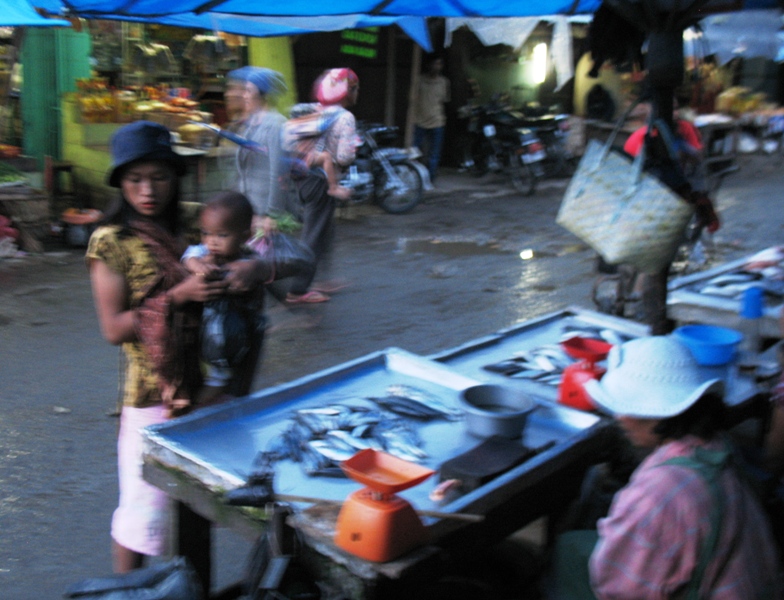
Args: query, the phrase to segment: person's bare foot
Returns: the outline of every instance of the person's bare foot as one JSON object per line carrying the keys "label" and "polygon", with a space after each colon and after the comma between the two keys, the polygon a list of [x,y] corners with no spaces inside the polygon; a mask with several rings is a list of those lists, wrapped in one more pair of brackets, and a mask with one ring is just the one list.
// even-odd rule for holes
{"label": "person's bare foot", "polygon": [[328,190],[328,195],[340,200],[346,200],[350,198],[353,192],[351,188],[336,185],[334,186],[330,186]]}

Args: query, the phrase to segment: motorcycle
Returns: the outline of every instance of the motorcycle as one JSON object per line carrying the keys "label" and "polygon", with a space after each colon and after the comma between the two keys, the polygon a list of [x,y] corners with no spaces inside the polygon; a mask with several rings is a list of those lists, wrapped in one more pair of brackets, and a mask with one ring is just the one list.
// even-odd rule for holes
{"label": "motorcycle", "polygon": [[486,104],[475,106],[464,107],[461,114],[468,119],[467,129],[469,136],[468,156],[465,164],[478,176],[482,176],[489,171],[508,174],[515,189],[524,195],[532,195],[535,191],[541,168],[537,165],[545,160],[546,156],[543,144],[534,131],[521,125],[523,117],[495,99]]}
{"label": "motorcycle", "polygon": [[411,155],[403,149],[390,145],[398,138],[398,128],[375,125],[358,125],[358,133],[363,143],[357,150],[357,158],[339,184],[352,189],[353,193],[346,203],[355,204],[374,202],[387,212],[393,214],[403,214],[412,210],[422,200],[424,184],[420,171]]}
{"label": "motorcycle", "polygon": [[541,141],[544,147],[545,158],[537,163],[537,175],[538,179],[565,177],[572,177],[578,160],[569,149],[567,143],[569,133],[570,123],[568,114],[544,114],[538,115],[527,113],[524,108],[520,115],[520,125],[532,130]]}

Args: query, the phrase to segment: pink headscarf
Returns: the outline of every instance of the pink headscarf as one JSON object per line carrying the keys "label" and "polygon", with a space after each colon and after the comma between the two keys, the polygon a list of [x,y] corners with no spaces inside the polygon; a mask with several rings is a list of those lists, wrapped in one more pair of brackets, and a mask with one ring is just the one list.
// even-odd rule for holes
{"label": "pink headscarf", "polygon": [[358,86],[359,82],[357,75],[353,70],[346,68],[335,68],[324,72],[316,81],[314,85],[314,96],[319,103],[326,106],[340,104],[347,96],[351,88]]}

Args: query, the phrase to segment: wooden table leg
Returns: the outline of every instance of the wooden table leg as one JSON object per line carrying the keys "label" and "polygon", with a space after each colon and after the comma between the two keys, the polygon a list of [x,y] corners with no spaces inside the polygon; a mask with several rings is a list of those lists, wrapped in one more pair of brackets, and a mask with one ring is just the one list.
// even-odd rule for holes
{"label": "wooden table leg", "polygon": [[187,505],[181,502],[176,502],[176,543],[175,554],[185,556],[194,568],[202,584],[205,598],[209,597],[211,585],[211,545],[212,539],[211,522],[190,509]]}

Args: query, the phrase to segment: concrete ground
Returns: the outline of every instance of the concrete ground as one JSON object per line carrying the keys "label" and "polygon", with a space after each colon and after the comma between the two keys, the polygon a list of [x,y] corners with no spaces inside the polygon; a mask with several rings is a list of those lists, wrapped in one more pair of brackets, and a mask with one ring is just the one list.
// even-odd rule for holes
{"label": "concrete ground", "polygon": [[[254,388],[258,389],[298,378],[387,347],[397,347],[426,356],[540,315],[578,304],[591,309],[590,292],[594,277],[594,253],[554,222],[566,181],[546,181],[533,197],[520,197],[503,178],[491,175],[478,179],[446,169],[422,204],[405,216],[388,215],[368,205],[343,211],[338,220],[335,250],[324,276],[350,283],[326,304],[288,308],[271,301],[268,310],[271,326]],[[99,334],[82,250],[50,243],[46,254],[0,260],[0,598],[7,600],[57,599],[70,582],[111,573],[109,523],[117,497],[115,455],[116,417],[118,350],[108,345]],[[715,237],[718,261],[728,261],[781,242],[784,172],[780,156],[743,156],[740,171],[728,178],[717,199],[724,225]],[[241,576],[249,543],[222,529],[216,534],[216,587],[222,587]],[[533,259],[520,260],[522,250],[532,250]]]}

